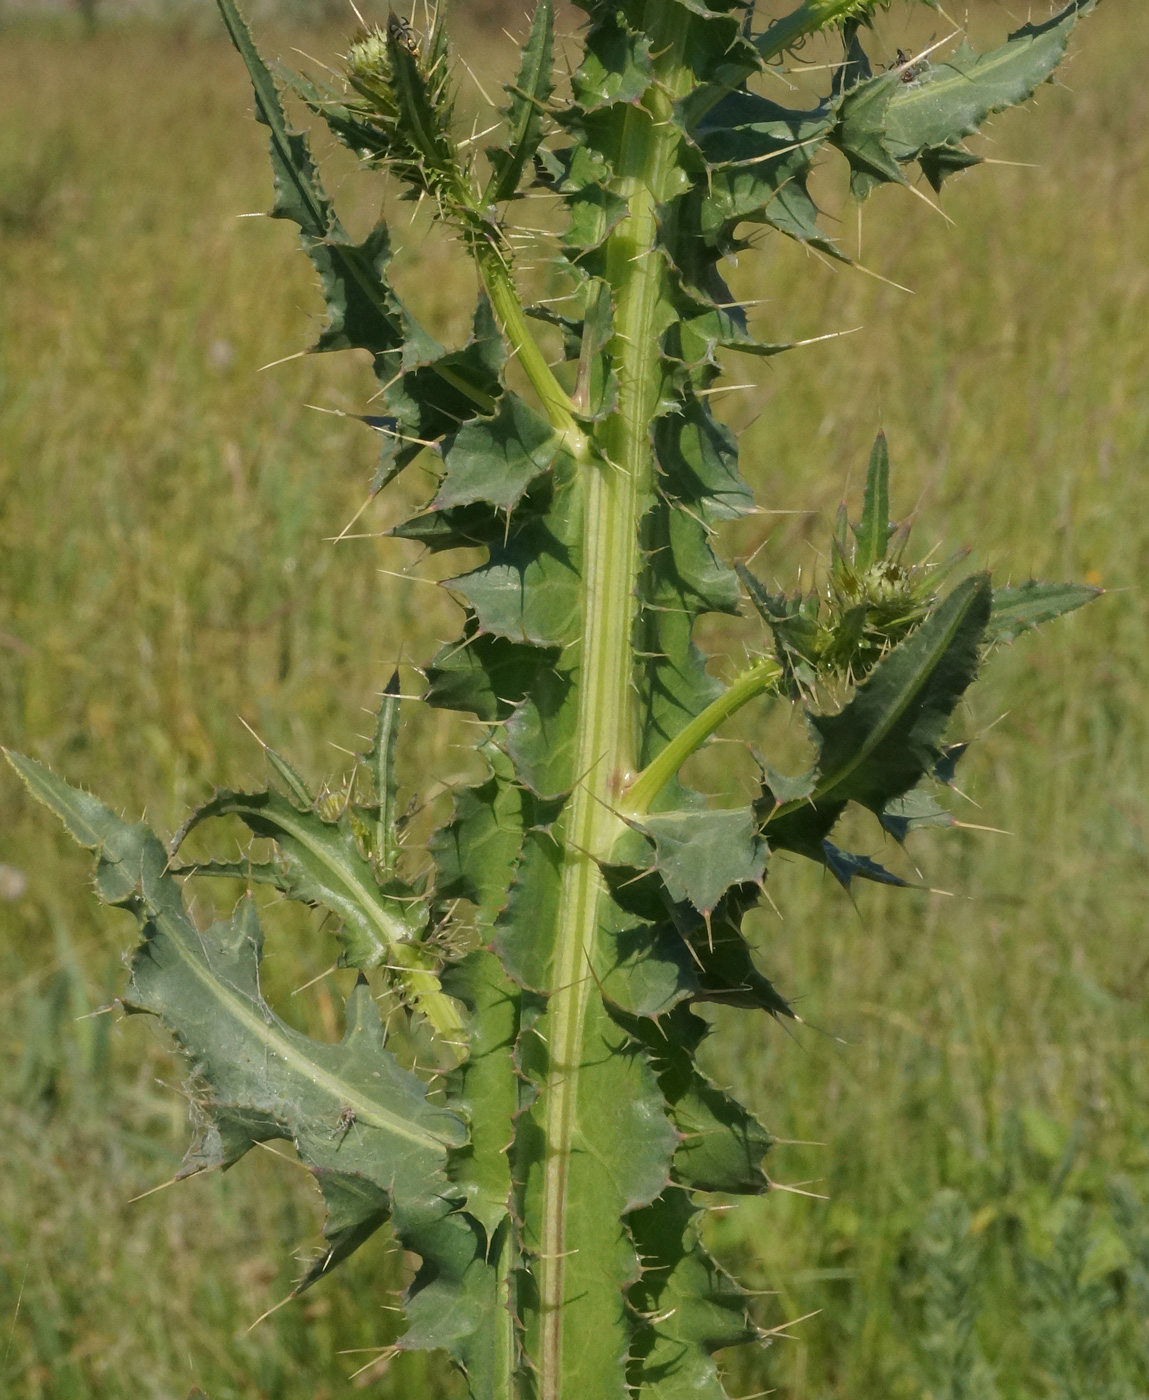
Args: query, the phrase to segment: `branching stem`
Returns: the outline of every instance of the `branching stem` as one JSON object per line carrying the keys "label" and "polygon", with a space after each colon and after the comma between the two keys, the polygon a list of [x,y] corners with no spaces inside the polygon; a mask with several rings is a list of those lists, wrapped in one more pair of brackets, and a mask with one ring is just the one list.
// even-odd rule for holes
{"label": "branching stem", "polygon": [[737,678],[729,688],[682,730],[634,780],[625,791],[620,806],[621,813],[629,817],[639,817],[648,813],[657,796],[690,756],[731,716],[753,699],[774,689],[783,674],[781,668],[773,658],[764,658]]}

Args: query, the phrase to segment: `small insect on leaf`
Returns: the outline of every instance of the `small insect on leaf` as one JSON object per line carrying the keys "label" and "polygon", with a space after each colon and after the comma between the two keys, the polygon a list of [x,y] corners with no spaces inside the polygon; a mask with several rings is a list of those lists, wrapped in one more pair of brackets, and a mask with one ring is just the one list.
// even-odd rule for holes
{"label": "small insect on leaf", "polygon": [[407,17],[393,13],[389,14],[387,25],[387,33],[392,40],[412,53],[418,53],[418,41],[410,21]]}
{"label": "small insect on leaf", "polygon": [[340,1109],[338,1120],[336,1126],[331,1134],[332,1138],[338,1137],[342,1141],[355,1123],[357,1118],[354,1109],[348,1105],[343,1105]]}

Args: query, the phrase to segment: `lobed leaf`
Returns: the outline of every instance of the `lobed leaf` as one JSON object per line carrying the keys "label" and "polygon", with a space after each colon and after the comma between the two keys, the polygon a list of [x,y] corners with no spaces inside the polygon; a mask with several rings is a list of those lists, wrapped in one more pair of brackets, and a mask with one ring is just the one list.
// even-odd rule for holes
{"label": "lobed leaf", "polygon": [[486,501],[509,514],[537,478],[551,469],[563,443],[548,422],[516,395],[508,392],[501,396],[493,418],[475,418],[445,440],[443,447],[445,470],[432,508],[440,509]]}
{"label": "lobed leaf", "polygon": [[954,53],[944,58],[929,57],[910,69],[889,71],[854,84],[840,97],[833,139],[852,164],[854,192],[861,198],[878,182],[906,182],[898,166],[917,160],[936,190],[947,174],[978,162],[978,158],[960,147],[961,139],[977,131],[990,115],[1028,100],[1040,84],[1049,79],[1064,56],[1071,33],[1081,17],[1095,8],[1096,0],[1072,0],[1057,15],[1044,22],[1027,24],[1009,36],[1005,44],[984,54],[977,54],[965,39]]}
{"label": "lobed leaf", "polygon": [[673,1174],[677,1183],[693,1190],[757,1195],[768,1190],[769,1183],[761,1164],[774,1139],[752,1113],[702,1075],[695,1062],[696,1051],[710,1029],[708,1023],[681,1004],[661,1018],[625,1021],[632,1034],[646,1046],[667,1104],[668,1113],[681,1139],[673,1160]]}
{"label": "lobed leaf", "polygon": [[711,913],[731,885],[760,884],[764,878],[767,854],[752,807],[722,810],[700,807],[693,810],[664,811],[645,817],[634,825],[654,844],[654,865],[672,902],[687,901],[706,917]]}
{"label": "lobed leaf", "polygon": [[758,1333],[747,1312],[747,1296],[706,1251],[701,1242],[699,1223],[700,1209],[685,1190],[672,1186],[652,1205],[627,1220],[644,1265],[642,1277],[630,1291],[630,1302],[639,1320],[631,1354],[628,1378],[637,1400],[727,1400],[713,1351],[753,1340]]}
{"label": "lobed leaf", "polygon": [[345,1038],[333,1046],[312,1041],[283,1022],[264,1000],[258,983],[263,938],[253,902],[245,896],[232,918],[201,932],[187,914],[164,847],[146,825],[126,823],[96,799],[74,789],[31,760],[9,753],[8,758],[34,795],[55,811],[78,841],[97,855],[97,891],[103,901],[132,910],[144,936],[133,957],[125,1007],[161,1017],[196,1070],[193,1099],[200,1122],[200,1138],[188,1155],[180,1175],[234,1163],[256,1143],[279,1137],[293,1141],[304,1163],[316,1172],[332,1206],[328,1252],[305,1274],[301,1289],[329,1270],[394,1213],[397,1220],[426,1227],[456,1208],[446,1173],[448,1149],[463,1147],[467,1132],[458,1115],[427,1102],[425,1085],[386,1052],[378,1009],[362,976],[347,1003]]}

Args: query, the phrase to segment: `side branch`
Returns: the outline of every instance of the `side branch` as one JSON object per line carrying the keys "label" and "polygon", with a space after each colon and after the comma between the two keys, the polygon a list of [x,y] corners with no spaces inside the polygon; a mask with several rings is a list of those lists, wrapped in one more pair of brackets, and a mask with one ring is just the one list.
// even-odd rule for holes
{"label": "side branch", "polygon": [[753,699],[774,689],[782,676],[782,669],[773,658],[764,658],[738,677],[732,685],[685,727],[633,781],[626,789],[619,805],[622,814],[627,817],[640,817],[647,814],[658,795],[691,755],[731,716]]}

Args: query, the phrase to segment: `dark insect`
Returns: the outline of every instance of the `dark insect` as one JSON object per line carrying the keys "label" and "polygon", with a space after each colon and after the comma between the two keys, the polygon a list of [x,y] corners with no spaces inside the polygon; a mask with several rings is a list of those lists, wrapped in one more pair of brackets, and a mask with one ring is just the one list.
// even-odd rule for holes
{"label": "dark insect", "polygon": [[338,1136],[342,1140],[356,1122],[355,1110],[349,1106],[345,1105],[340,1108],[339,1117],[335,1128],[331,1134],[333,1138]]}
{"label": "dark insect", "polygon": [[409,19],[403,16],[392,13],[388,16],[387,29],[388,36],[397,44],[402,46],[412,53],[418,53],[418,41]]}
{"label": "dark insect", "polygon": [[916,76],[915,68],[912,62],[912,51],[907,52],[898,47],[896,55],[896,62],[895,66],[904,69],[900,77],[901,82],[907,84],[914,83]]}

